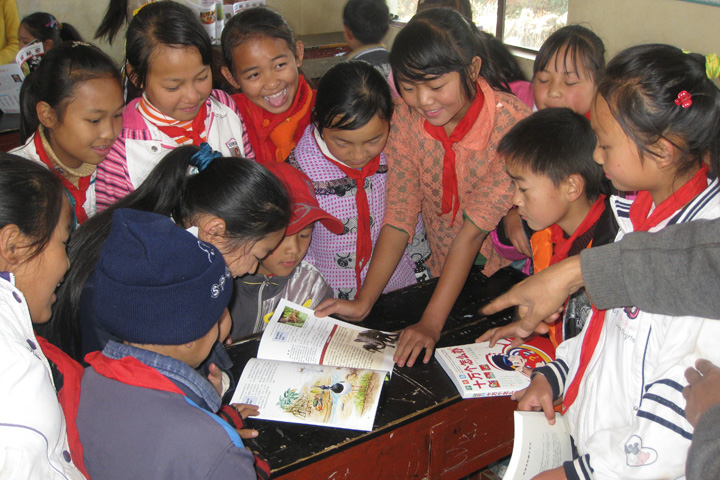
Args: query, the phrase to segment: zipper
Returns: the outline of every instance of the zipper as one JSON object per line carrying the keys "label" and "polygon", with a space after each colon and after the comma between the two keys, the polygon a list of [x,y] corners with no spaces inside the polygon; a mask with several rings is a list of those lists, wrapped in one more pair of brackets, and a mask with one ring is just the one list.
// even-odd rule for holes
{"label": "zipper", "polygon": [[255,326],[253,332],[258,332],[264,330],[263,326],[262,303],[262,294],[264,289],[269,283],[267,276],[263,281],[260,287],[258,294],[257,309]]}

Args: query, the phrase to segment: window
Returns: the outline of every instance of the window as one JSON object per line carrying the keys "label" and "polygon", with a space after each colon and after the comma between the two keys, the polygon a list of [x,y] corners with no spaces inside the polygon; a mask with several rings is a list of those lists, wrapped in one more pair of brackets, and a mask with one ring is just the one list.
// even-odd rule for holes
{"label": "window", "polygon": [[[476,25],[483,30],[496,35],[506,44],[530,50],[538,50],[546,38],[554,31],[567,24],[568,0],[470,0],[473,12],[473,20]],[[408,21],[416,11],[418,0],[387,0],[390,11],[397,15],[399,21]]]}

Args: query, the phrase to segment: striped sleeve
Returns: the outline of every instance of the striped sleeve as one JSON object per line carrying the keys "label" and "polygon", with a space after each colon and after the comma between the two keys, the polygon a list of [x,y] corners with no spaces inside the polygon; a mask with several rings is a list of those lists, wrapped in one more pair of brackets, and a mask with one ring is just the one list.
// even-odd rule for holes
{"label": "striped sleeve", "polygon": [[97,208],[98,212],[103,211],[111,205],[127,195],[135,189],[130,180],[126,159],[126,147],[124,135],[117,139],[110,152],[103,162],[98,165],[95,185]]}
{"label": "striped sleeve", "polygon": [[593,477],[593,470],[590,464],[590,455],[584,455],[575,459],[576,460],[564,462],[563,467],[566,476],[568,480],[591,480]]}
{"label": "striped sleeve", "polygon": [[564,394],[566,386],[566,381],[569,370],[568,366],[564,360],[560,359],[556,359],[556,360],[544,366],[534,369],[532,373],[532,377],[538,374],[541,374],[546,377],[551,386],[554,400],[556,400]]}

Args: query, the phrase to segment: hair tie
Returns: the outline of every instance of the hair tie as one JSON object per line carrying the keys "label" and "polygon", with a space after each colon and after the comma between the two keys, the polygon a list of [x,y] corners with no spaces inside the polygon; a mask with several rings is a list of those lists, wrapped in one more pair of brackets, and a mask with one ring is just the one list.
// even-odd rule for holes
{"label": "hair tie", "polygon": [[194,154],[191,156],[190,163],[187,174],[192,175],[196,174],[202,171],[215,159],[223,155],[219,152],[213,150],[207,142],[203,142],[200,146],[200,149]]}
{"label": "hair tie", "polygon": [[51,16],[51,20],[46,24],[45,23],[45,27],[49,28],[53,28],[57,26],[59,26],[59,22],[55,18]]}
{"label": "hair tie", "polygon": [[692,105],[692,96],[687,90],[683,90],[678,93],[677,97],[674,101],[676,105],[681,106],[685,109]]}
{"label": "hair tie", "polygon": [[717,54],[713,53],[712,54],[705,56],[705,62],[706,74],[708,78],[712,80],[716,78],[720,77],[720,58]]}

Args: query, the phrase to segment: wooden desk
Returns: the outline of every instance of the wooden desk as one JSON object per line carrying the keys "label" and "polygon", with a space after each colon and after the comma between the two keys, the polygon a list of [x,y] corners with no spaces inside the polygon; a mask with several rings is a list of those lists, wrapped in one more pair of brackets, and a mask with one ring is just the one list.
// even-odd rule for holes
{"label": "wooden desk", "polygon": [[[413,367],[395,368],[391,381],[384,386],[372,433],[250,419],[250,424],[259,431],[259,438],[247,443],[267,458],[273,469],[273,478],[292,479],[460,479],[511,453],[513,436],[512,413],[516,405],[507,397],[462,400],[451,382],[434,358],[427,366],[419,362]],[[483,319],[476,314],[476,310],[523,277],[518,271],[505,269],[489,279],[473,270],[447,322],[438,347],[469,343],[487,329],[507,323],[510,319],[508,312]],[[435,286],[435,282],[428,282],[382,296],[363,325],[373,329],[398,330],[419,320]],[[233,345],[228,350],[235,364],[234,370],[238,377],[248,359],[256,355],[258,343],[257,337]]]}

